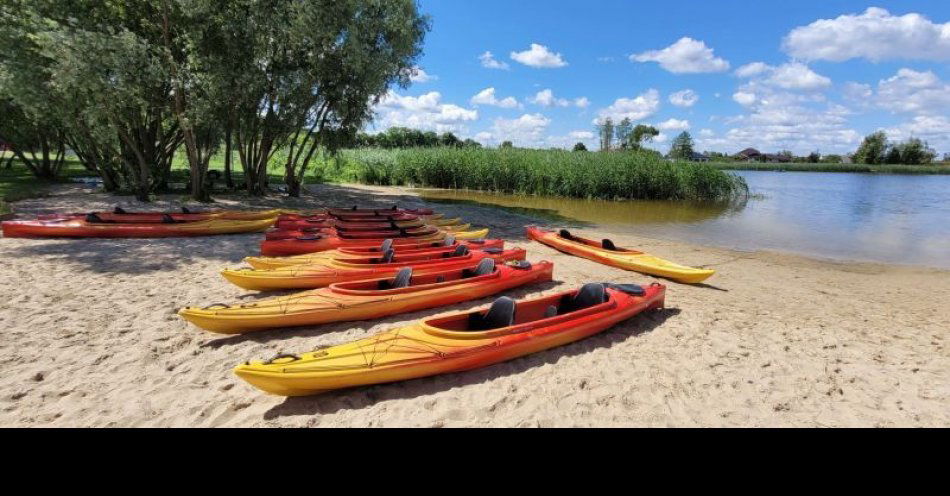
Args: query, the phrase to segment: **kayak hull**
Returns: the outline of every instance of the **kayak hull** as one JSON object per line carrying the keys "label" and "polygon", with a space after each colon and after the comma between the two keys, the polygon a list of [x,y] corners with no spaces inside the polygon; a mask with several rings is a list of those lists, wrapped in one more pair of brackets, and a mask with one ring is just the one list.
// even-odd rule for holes
{"label": "kayak hull", "polygon": [[229,234],[257,233],[266,231],[274,222],[273,217],[262,220],[243,221],[235,220],[214,220],[173,224],[146,223],[138,224],[92,224],[79,219],[55,221],[9,221],[1,223],[4,237],[30,238],[155,238],[205,236]]}
{"label": "kayak hull", "polygon": [[[380,253],[378,245],[371,248],[343,248],[329,251],[286,257],[246,257],[243,261],[255,269],[266,270],[305,265],[332,258],[339,257],[343,258],[364,257]],[[457,247],[463,245],[472,250],[482,248],[504,248],[504,240],[474,240],[466,241],[462,240],[448,246],[441,242],[435,242],[400,245],[394,245],[395,254],[417,254],[429,252],[441,253],[454,251]]]}
{"label": "kayak hull", "polygon": [[[284,396],[302,396],[349,388],[400,381],[476,369],[560,346],[589,337],[648,310],[663,308],[665,299],[665,286],[655,285],[645,289],[644,296],[632,296],[624,292],[608,289],[608,302],[575,312],[548,318],[541,318],[522,324],[516,321],[514,326],[487,331],[463,332],[448,330],[443,326],[465,319],[469,314],[456,314],[435,318],[379,334],[372,337],[314,352],[282,358],[269,362],[249,362],[234,368],[235,374],[257,388],[272,394]],[[534,312],[566,295],[561,294],[518,303],[519,312]]]}
{"label": "kayak hull", "polygon": [[[317,239],[302,239],[266,240],[261,244],[261,255],[270,257],[299,255],[327,251],[342,248],[368,248],[377,247],[387,238],[367,239],[344,239],[334,236],[328,236]],[[446,234],[441,231],[433,235],[420,238],[393,238],[394,244],[399,245],[432,242],[444,239]],[[457,240],[473,240],[486,238],[489,233],[488,229],[451,233]]]}
{"label": "kayak hull", "polygon": [[412,267],[415,274],[420,275],[463,268],[475,265],[484,258],[491,258],[499,262],[524,260],[527,254],[523,249],[515,248],[495,253],[477,250],[460,257],[445,258],[441,255],[415,255],[402,262],[398,256],[395,263],[385,264],[372,263],[365,259],[360,259],[361,263],[353,259],[332,258],[327,260],[320,260],[310,265],[270,270],[241,269],[235,270],[226,269],[222,271],[222,276],[233,284],[244,289],[258,291],[297,289],[315,289],[325,287],[336,283],[393,277],[403,268]]}
{"label": "kayak hull", "polygon": [[[517,287],[552,280],[553,266],[550,262],[540,262],[525,270],[503,265],[488,275],[462,279],[462,269],[423,275],[414,275],[414,279],[423,279],[424,284],[398,289],[379,290],[379,283],[390,279],[379,279],[348,284],[339,284],[294,295],[224,308],[184,308],[179,315],[198,327],[208,331],[223,334],[238,334],[269,329],[319,325],[336,322],[368,320],[444,306],[482,298]],[[438,283],[440,276],[445,282]]]}
{"label": "kayak hull", "polygon": [[549,246],[559,251],[622,269],[656,276],[687,284],[698,284],[708,279],[716,273],[712,269],[698,269],[677,264],[645,253],[629,250],[612,251],[598,247],[596,242],[577,237],[572,240],[563,239],[558,233],[544,230],[534,227],[528,227],[527,232],[528,238]]}

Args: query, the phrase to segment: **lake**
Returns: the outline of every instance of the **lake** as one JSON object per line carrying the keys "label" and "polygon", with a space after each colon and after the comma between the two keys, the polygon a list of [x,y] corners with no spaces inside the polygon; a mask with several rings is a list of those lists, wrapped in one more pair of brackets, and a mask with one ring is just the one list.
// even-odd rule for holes
{"label": "lake", "polygon": [[950,175],[892,175],[874,174],[737,171],[748,183],[754,197],[744,202],[728,205],[689,202],[649,201],[612,202],[543,197],[525,197],[465,191],[418,190],[422,196],[430,201],[474,203],[497,206],[567,224],[579,224],[616,233],[625,233],[747,251],[764,250],[782,251],[841,260],[859,260],[950,268]]}

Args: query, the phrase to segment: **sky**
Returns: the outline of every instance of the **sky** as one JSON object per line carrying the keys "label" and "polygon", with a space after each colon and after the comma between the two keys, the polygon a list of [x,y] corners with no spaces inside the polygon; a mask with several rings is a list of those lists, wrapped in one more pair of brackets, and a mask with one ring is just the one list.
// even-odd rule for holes
{"label": "sky", "polygon": [[853,152],[866,134],[884,129],[894,141],[918,136],[942,153],[950,152],[950,0],[913,0],[865,2],[845,0],[796,0],[792,2],[738,0],[650,2],[627,0],[478,0],[420,0],[421,9],[433,21],[411,86],[392,89],[377,106],[372,132],[398,126],[455,133],[493,147],[508,139],[524,147],[571,147],[579,141],[596,148],[595,122],[608,116],[656,126],[662,133],[650,146],[665,153],[674,137],[685,129],[695,138],[695,149],[734,153],[751,146],[770,153],[788,149],[798,154]]}

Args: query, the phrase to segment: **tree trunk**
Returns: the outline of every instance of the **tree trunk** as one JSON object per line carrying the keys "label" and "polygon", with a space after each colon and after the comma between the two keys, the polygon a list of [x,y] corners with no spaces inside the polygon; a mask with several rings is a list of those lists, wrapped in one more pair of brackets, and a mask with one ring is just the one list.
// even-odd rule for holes
{"label": "tree trunk", "polygon": [[234,190],[235,186],[232,175],[232,160],[233,156],[232,147],[232,127],[229,123],[226,130],[225,151],[225,168],[224,173],[227,190]]}

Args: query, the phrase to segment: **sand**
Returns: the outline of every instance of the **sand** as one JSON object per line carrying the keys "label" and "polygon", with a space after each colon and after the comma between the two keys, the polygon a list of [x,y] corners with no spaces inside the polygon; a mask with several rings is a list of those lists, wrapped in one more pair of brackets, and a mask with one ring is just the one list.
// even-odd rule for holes
{"label": "sand", "polygon": [[[587,340],[476,371],[295,399],[267,396],[230,374],[232,366],[243,361],[348,341],[438,312],[423,312],[375,321],[221,338],[192,327],[175,315],[179,307],[248,300],[260,297],[228,284],[217,272],[256,252],[261,235],[240,236],[161,240],[0,240],[0,426],[313,426],[528,427],[605,426],[842,426],[882,427],[950,425],[950,273],[926,268],[822,261],[778,253],[745,253],[646,238],[615,236],[615,241],[684,263],[715,268],[720,272],[703,287],[668,283],[667,310],[642,316]],[[652,283],[655,279],[564,255],[524,239],[523,225],[535,223],[556,228],[541,220],[480,206],[436,205],[439,210],[494,229],[494,234],[529,250],[529,259],[555,261],[555,284],[513,292],[519,297],[559,291],[592,281]],[[403,189],[319,185],[303,200],[289,202],[274,197],[255,206],[386,205],[421,206],[422,201]],[[169,197],[151,207],[138,207],[132,199],[91,193],[71,185],[52,197],[15,203],[19,213],[168,207],[180,198]],[[466,310],[489,302],[484,300],[452,307]],[[580,234],[610,234],[578,228]]]}

